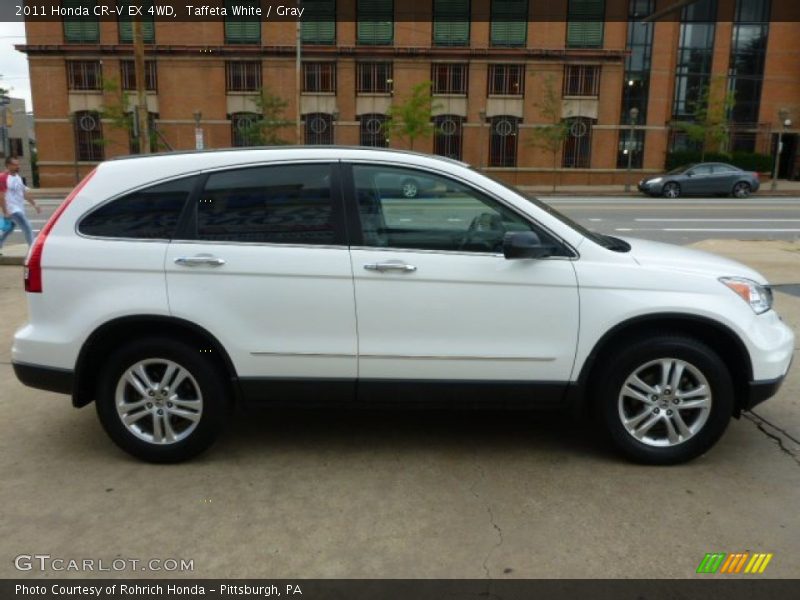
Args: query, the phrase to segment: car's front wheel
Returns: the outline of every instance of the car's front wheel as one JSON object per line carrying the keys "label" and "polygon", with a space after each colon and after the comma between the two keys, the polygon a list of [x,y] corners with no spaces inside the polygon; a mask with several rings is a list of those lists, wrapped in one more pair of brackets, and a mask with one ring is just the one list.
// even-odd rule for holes
{"label": "car's front wheel", "polygon": [[417,182],[413,179],[410,178],[403,181],[401,185],[401,189],[402,195],[406,198],[416,198],[419,192],[419,187]]}
{"label": "car's front wheel", "polygon": [[674,464],[690,460],[704,453],[713,446],[726,429],[733,411],[734,391],[729,371],[718,355],[704,343],[689,337],[662,335],[651,338],[643,338],[628,345],[600,369],[602,376],[597,378],[598,405],[599,415],[615,446],[624,454],[635,461],[650,464]]}
{"label": "car's front wheel", "polygon": [[751,192],[751,186],[746,182],[739,182],[734,185],[732,192],[732,195],[737,198],[746,198],[750,196]]}
{"label": "car's front wheel", "polygon": [[668,182],[663,186],[662,194],[664,197],[673,199],[679,197],[681,193],[681,189],[679,184],[675,182]]}
{"label": "car's front wheel", "polygon": [[214,363],[200,353],[199,349],[174,339],[153,337],[138,340],[125,345],[110,356],[98,383],[96,398],[96,409],[103,427],[114,442],[125,451],[141,459],[152,462],[177,462],[191,458],[209,447],[222,429],[227,416],[229,399],[221,372]]}

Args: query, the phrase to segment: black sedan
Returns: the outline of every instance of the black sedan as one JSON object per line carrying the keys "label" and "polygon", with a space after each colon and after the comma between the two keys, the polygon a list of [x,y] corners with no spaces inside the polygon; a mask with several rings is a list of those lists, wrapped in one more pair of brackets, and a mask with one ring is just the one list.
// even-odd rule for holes
{"label": "black sedan", "polygon": [[738,198],[745,198],[759,189],[760,183],[758,173],[745,171],[729,164],[721,163],[698,163],[683,166],[663,174],[641,180],[638,185],[639,191],[655,196],[663,196],[667,198],[676,198],[682,195],[731,195]]}

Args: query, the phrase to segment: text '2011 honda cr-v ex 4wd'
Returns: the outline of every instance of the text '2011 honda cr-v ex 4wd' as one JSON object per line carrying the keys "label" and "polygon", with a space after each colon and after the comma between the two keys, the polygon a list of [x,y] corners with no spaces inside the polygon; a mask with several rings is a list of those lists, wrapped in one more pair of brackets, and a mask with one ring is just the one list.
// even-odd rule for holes
{"label": "text '2011 honda cr-v ex 4wd'", "polygon": [[[17,377],[28,386],[70,394],[76,408],[94,402],[104,428],[120,448],[150,462],[186,460],[210,446],[226,421],[231,404],[242,402],[315,405],[590,409],[622,453],[642,463],[679,463],[704,453],[721,437],[730,419],[775,394],[791,363],[795,337],[772,308],[772,293],[763,276],[743,265],[706,253],[655,242],[611,237],[590,232],[547,207],[457,162],[418,154],[360,148],[289,147],[159,155],[104,162],[82,181],[43,228],[27,258],[25,278],[30,321],[16,332],[11,356]],[[426,181],[413,197],[391,182]]]}

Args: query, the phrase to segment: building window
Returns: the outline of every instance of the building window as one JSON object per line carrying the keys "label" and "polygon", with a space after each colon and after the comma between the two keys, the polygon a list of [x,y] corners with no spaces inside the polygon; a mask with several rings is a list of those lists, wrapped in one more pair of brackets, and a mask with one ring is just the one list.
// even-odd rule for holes
{"label": "building window", "polygon": [[598,96],[599,92],[600,67],[596,66],[580,65],[565,65],[564,70],[563,96],[594,97]]}
{"label": "building window", "polygon": [[392,92],[392,81],[393,67],[392,63],[386,62],[376,63],[368,62],[366,63],[358,63],[357,68],[356,91],[360,94],[370,93],[377,94],[387,94]]}
{"label": "building window", "polygon": [[104,158],[102,125],[99,113],[92,111],[83,111],[74,113],[74,123],[76,147],[76,155],[78,161],[102,161]]}
{"label": "building window", "polygon": [[637,123],[641,125],[647,123],[647,108],[649,97],[649,87],[654,24],[650,22],[641,22],[643,18],[652,14],[655,9],[655,0],[629,0],[629,15],[627,35],[627,49],[629,53],[625,62],[625,74],[623,83],[619,138],[617,168],[626,168],[628,164],[628,153],[631,152],[630,163],[633,168],[642,168],[645,142],[645,130],[635,130],[631,144],[630,117],[631,109],[636,108],[638,112]]}
{"label": "building window", "polygon": [[563,168],[589,168],[591,160],[592,119],[580,117],[568,119],[568,135],[565,141],[562,163]]}
{"label": "building window", "polygon": [[458,160],[462,160],[463,132],[463,117],[452,115],[441,115],[434,117],[435,134],[434,135],[434,154]]}
{"label": "building window", "polygon": [[100,91],[102,88],[102,75],[101,64],[98,59],[97,61],[67,61],[67,78],[69,90],[84,91]]}
{"label": "building window", "polygon": [[604,11],[605,0],[568,0],[567,46],[571,48],[595,48],[603,46]]}
{"label": "building window", "polygon": [[508,116],[497,116],[491,118],[490,151],[489,166],[494,167],[512,167],[516,166],[517,160],[517,154],[519,123],[519,118]]}
{"label": "building window", "polygon": [[133,0],[118,0],[117,4],[123,12],[118,19],[119,42],[122,44],[133,44],[133,18],[129,15],[128,6],[142,6],[142,14],[135,17],[141,21],[141,26],[143,41],[150,44],[155,43],[155,28],[153,15],[148,13],[148,9],[153,6],[152,0],[138,0],[134,3]]}
{"label": "building window", "polygon": [[716,0],[698,0],[698,2],[686,6],[682,9],[676,70],[675,91],[673,109],[673,118],[683,120],[691,119],[697,104],[710,81],[715,33]]}
{"label": "building window", "polygon": [[524,75],[525,69],[524,65],[509,65],[489,64],[488,93],[490,95],[524,96]]}
{"label": "building window", "polygon": [[470,0],[433,0],[433,46],[468,46],[470,33]]}
{"label": "building window", "polygon": [[433,63],[431,67],[432,93],[446,95],[466,95],[468,87],[468,64],[437,63]]}
{"label": "building window", "polygon": [[303,92],[314,93],[336,93],[336,63],[330,62],[303,62]]}
{"label": "building window", "polygon": [[394,20],[394,0],[357,0],[357,44],[362,45],[389,45],[393,44]]}
{"label": "building window", "polygon": [[331,145],[334,143],[333,134],[333,120],[332,115],[323,113],[313,113],[305,116],[305,143],[309,145]]}
{"label": "building window", "polygon": [[[752,129],[757,128],[764,74],[765,57],[769,30],[770,8],[771,0],[737,0],[733,26],[729,72],[729,90],[735,94],[735,103],[731,111],[731,119],[738,129]],[[753,132],[739,131],[732,135],[732,150],[753,152],[755,148],[755,136]]]}
{"label": "building window", "polygon": [[[131,91],[136,90],[136,80],[135,65],[134,61],[125,60],[120,62],[121,82],[123,91]],[[145,61],[145,82],[147,91],[157,91],[157,69],[155,61]]]}
{"label": "building window", "polygon": [[303,0],[304,13],[301,25],[301,37],[303,44],[333,45],[336,41],[336,0]]}
{"label": "building window", "polygon": [[9,156],[20,158],[25,157],[24,151],[23,140],[20,138],[9,138],[9,148],[10,152]]}
{"label": "building window", "polygon": [[[129,143],[129,150],[130,154],[138,154],[141,152],[140,135],[140,131],[135,126],[136,113],[130,113]],[[148,112],[148,128],[150,140],[150,144],[151,152],[156,152],[158,145],[158,137],[156,131],[156,120],[159,114]]]}
{"label": "building window", "polygon": [[261,44],[261,18],[257,16],[233,16],[233,6],[246,7],[260,7],[260,0],[226,0],[227,15],[224,20],[225,44]]}
{"label": "building window", "polygon": [[492,46],[520,47],[526,45],[528,9],[528,0],[491,0],[490,42]]}
{"label": "building window", "polygon": [[231,92],[260,91],[262,84],[262,70],[260,61],[232,61],[226,63],[226,91]]}
{"label": "building window", "polygon": [[388,147],[385,128],[388,116],[380,114],[367,114],[359,116],[360,126],[360,145],[364,146],[379,147],[383,148]]}
{"label": "building window", "polygon": [[247,147],[259,145],[259,136],[257,130],[257,123],[262,118],[260,114],[248,112],[242,112],[240,113],[235,113],[231,115],[231,138],[233,147]]}
{"label": "building window", "polygon": [[99,42],[99,20],[94,15],[95,0],[62,0],[61,7],[67,10],[76,11],[85,7],[89,12],[90,17],[63,17],[64,37],[66,43],[82,43],[86,44]]}

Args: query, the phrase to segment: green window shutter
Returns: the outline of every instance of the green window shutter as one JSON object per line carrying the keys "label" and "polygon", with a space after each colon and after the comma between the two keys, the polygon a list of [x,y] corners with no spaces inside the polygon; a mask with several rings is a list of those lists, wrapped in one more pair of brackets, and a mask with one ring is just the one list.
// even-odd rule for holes
{"label": "green window shutter", "polygon": [[[152,0],[148,1],[146,0],[140,4],[143,6],[141,19],[142,21],[142,29],[143,39],[145,43],[155,43],[155,29],[153,16],[146,12],[152,5]],[[129,0],[123,4],[119,4],[124,8],[125,13],[119,17],[118,25],[119,29],[119,39],[120,43],[133,43],[133,37],[132,18],[128,15],[127,8],[132,2]]]}
{"label": "green window shutter", "polygon": [[261,5],[258,0],[226,0],[226,4],[228,15],[225,19],[225,43],[230,44],[260,44],[261,40],[261,19],[258,17],[252,17],[232,16],[232,6],[250,6],[257,7]]}
{"label": "green window shutter", "polygon": [[441,46],[469,46],[470,22],[470,0],[434,0],[433,11],[433,31],[434,45]]}
{"label": "green window shutter", "polygon": [[[64,27],[64,36],[67,43],[99,43],[99,22],[96,17],[90,16],[91,17],[71,18],[66,17],[63,19]],[[95,0],[63,0],[61,5],[65,8],[75,8],[84,7],[88,8],[90,15],[93,15]]]}
{"label": "green window shutter", "polygon": [[491,19],[490,32],[491,46],[526,46],[528,8],[528,0],[492,0],[491,7]]}
{"label": "green window shutter", "polygon": [[303,4],[305,8],[304,17],[301,26],[301,30],[302,42],[308,44],[335,44],[336,38],[336,0],[304,0]]}
{"label": "green window shutter", "polygon": [[602,47],[603,43],[604,14],[605,0],[569,0],[567,36],[567,47]]}
{"label": "green window shutter", "polygon": [[393,41],[394,19],[393,0],[358,0],[357,7],[357,43],[364,45],[391,45]]}

